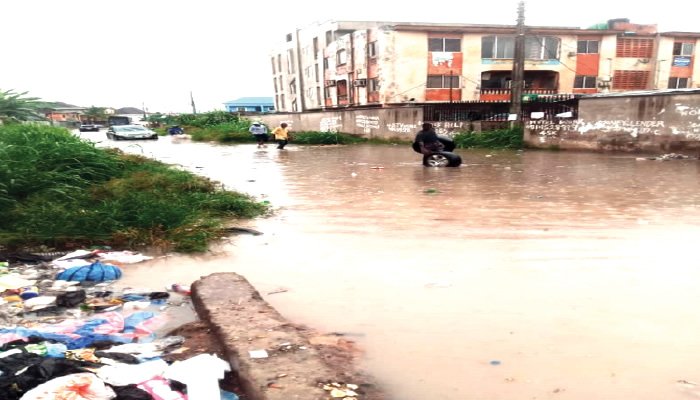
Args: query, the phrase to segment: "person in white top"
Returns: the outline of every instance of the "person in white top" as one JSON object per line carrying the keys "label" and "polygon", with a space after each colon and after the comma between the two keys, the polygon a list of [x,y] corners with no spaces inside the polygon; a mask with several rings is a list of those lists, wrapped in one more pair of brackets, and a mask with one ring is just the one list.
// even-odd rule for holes
{"label": "person in white top", "polygon": [[258,146],[258,148],[262,147],[266,147],[266,143],[268,140],[267,127],[260,122],[256,121],[251,126],[248,131],[253,134],[256,139]]}

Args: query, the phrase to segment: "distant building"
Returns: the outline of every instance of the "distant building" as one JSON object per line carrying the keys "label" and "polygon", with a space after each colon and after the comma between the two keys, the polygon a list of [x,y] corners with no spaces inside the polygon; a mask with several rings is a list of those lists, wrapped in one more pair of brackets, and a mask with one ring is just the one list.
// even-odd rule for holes
{"label": "distant building", "polygon": [[[509,101],[514,50],[515,25],[457,24],[336,21],[331,21],[293,30],[270,56],[277,111],[287,112],[412,102],[483,101]],[[532,95],[587,94],[636,90],[670,89],[700,87],[700,64],[693,60],[700,41],[700,32],[657,32],[656,25],[633,24],[627,19],[614,19],[587,29],[571,27],[526,26],[524,94]]]}
{"label": "distant building", "polygon": [[275,105],[272,97],[243,97],[238,99],[223,103],[226,107],[226,111],[231,112],[270,112],[275,111]]}

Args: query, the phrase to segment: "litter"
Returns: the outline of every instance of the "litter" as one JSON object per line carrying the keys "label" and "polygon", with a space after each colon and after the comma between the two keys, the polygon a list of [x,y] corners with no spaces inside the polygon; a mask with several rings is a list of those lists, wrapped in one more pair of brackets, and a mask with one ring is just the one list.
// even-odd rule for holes
{"label": "litter", "polygon": [[257,359],[268,358],[269,356],[266,350],[262,349],[260,350],[250,350],[249,352],[250,358],[255,359]]}

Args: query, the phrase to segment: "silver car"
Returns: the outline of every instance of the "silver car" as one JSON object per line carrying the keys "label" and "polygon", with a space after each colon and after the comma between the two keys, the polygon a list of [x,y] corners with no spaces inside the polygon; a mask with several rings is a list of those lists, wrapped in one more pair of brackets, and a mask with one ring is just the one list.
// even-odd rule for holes
{"label": "silver car", "polygon": [[114,125],[109,127],[106,133],[107,137],[112,140],[133,139],[149,139],[158,140],[158,134],[152,130],[140,125]]}

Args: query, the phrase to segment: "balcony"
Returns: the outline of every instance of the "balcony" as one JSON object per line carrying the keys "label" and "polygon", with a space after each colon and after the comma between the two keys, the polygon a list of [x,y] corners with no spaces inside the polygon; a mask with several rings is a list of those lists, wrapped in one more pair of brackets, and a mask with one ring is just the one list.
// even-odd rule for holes
{"label": "balcony", "polygon": [[[511,97],[511,89],[507,88],[500,88],[496,89],[481,89],[480,94],[480,101],[510,101]],[[555,89],[523,89],[523,95],[533,94],[540,95],[551,95],[558,94],[558,91]]]}

